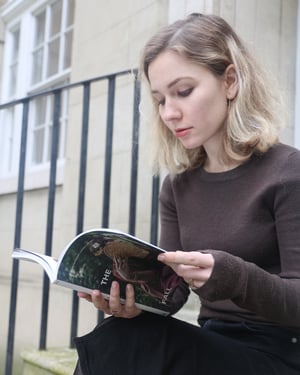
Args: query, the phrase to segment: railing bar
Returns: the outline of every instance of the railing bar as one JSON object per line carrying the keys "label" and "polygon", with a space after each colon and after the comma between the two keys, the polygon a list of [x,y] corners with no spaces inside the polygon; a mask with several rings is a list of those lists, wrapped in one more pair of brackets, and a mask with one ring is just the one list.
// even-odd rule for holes
{"label": "railing bar", "polygon": [[90,83],[88,82],[84,84],[83,91],[83,100],[82,119],[82,123],[81,142],[79,174],[78,189],[77,219],[76,234],[79,234],[83,229],[84,216],[85,196],[86,181],[87,161],[88,136],[89,124],[89,115],[90,93]]}
{"label": "railing bar", "polygon": [[[56,176],[58,152],[59,136],[59,131],[61,108],[61,90],[54,90],[54,97],[53,120],[52,133],[51,156],[50,166],[49,187],[48,194],[47,225],[45,247],[45,255],[51,256],[52,251],[53,229],[54,218],[55,202],[56,180]],[[44,273],[43,283],[42,306],[40,337],[39,349],[42,350],[46,349],[47,329],[49,298],[49,277]]]}
{"label": "railing bar", "polygon": [[[23,102],[22,124],[21,139],[19,161],[18,184],[16,208],[15,236],[14,239],[14,247],[20,247],[22,226],[23,201],[24,195],[25,166],[26,164],[26,150],[27,142],[28,124],[29,104],[29,100],[25,99]],[[12,270],[11,289],[10,304],[9,321],[8,334],[5,369],[5,375],[11,375],[13,366],[13,355],[15,332],[17,297],[18,286],[19,268],[19,263],[17,260],[13,260]]]}
{"label": "railing bar", "polygon": [[[85,198],[86,182],[87,160],[88,139],[89,121],[90,90],[90,82],[85,82],[83,86],[83,97],[82,120],[81,143],[79,175],[78,188],[77,220],[76,233],[77,235],[83,231],[84,216]],[[72,309],[72,314],[70,336],[70,347],[74,347],[73,338],[77,336],[78,323],[79,303],[78,297],[76,292],[73,292]]]}
{"label": "railing bar", "polygon": [[60,90],[70,89],[82,86],[86,83],[92,83],[104,80],[108,80],[112,79],[116,76],[120,76],[128,74],[133,74],[135,75],[137,71],[136,69],[131,69],[133,70],[127,70],[121,71],[117,73],[113,73],[106,75],[100,76],[86,80],[80,81],[73,83],[68,84],[59,86],[54,89],[46,90],[35,93],[22,98],[17,99],[6,103],[0,104],[0,110],[14,105],[21,104],[27,99],[31,100],[41,96],[48,95],[52,95],[53,91]]}
{"label": "railing bar", "polygon": [[159,207],[159,198],[160,180],[159,176],[155,175],[152,179],[152,195],[151,216],[151,228],[150,241],[153,245],[158,243],[158,227]]}
{"label": "railing bar", "polygon": [[114,118],[115,91],[115,77],[110,77],[108,84],[108,89],[107,112],[106,134],[105,153],[104,180],[103,200],[102,223],[102,227],[108,227],[109,223],[110,194],[111,179],[112,159],[113,134]]}
{"label": "railing bar", "polygon": [[[110,196],[111,180],[112,159],[113,137],[114,117],[115,95],[115,82],[116,84],[115,76],[109,77],[108,86],[107,109],[106,131],[105,150],[104,175],[103,192],[102,218],[102,227],[108,227],[109,225]],[[98,313],[98,324],[104,319],[104,313],[99,310]]]}
{"label": "railing bar", "polygon": [[135,76],[134,87],[134,92],[133,115],[133,123],[132,142],[131,165],[130,195],[129,218],[129,228],[128,230],[130,234],[134,235],[136,226],[136,218],[137,196],[137,190],[138,168],[138,161],[139,143],[138,145],[139,137],[139,123],[140,119],[139,114],[140,92],[140,81]]}
{"label": "railing bar", "polygon": [[[56,186],[56,174],[59,140],[59,123],[61,108],[61,91],[64,89],[70,89],[81,85],[90,86],[91,83],[107,79],[108,85],[105,157],[103,195],[102,227],[109,227],[109,221],[112,159],[115,94],[116,77],[125,74],[134,74],[136,79],[137,70],[126,70],[126,71],[99,77],[58,87],[54,89],[41,92],[30,95],[25,98],[15,100],[11,102],[0,105],[0,110],[18,104],[23,104],[22,135],[24,131],[23,119],[27,118],[26,123],[26,137],[27,135],[29,104],[32,99],[42,96],[50,95],[54,95],[55,101],[53,115],[54,115],[49,184],[48,199],[47,224],[47,228],[45,244],[45,253],[50,256],[52,248],[54,215]],[[139,100],[140,92],[139,82],[135,82],[132,144],[132,161],[130,197],[130,212],[129,231],[134,235],[136,222],[136,207],[138,163],[139,115],[137,108]],[[17,289],[19,266],[17,261],[13,261],[10,318],[6,362],[6,370],[5,375],[11,375],[12,370],[15,322],[17,298]],[[41,328],[40,341],[40,349],[46,349],[49,296],[49,282],[48,278],[44,273]],[[20,161],[18,183],[17,204],[20,209],[20,215],[16,214],[15,244],[14,247],[20,246],[22,211],[22,207],[24,191],[24,179],[25,173],[23,170],[23,176],[21,179],[21,154]],[[76,295],[76,301],[73,306],[72,318],[71,337],[76,333],[78,322],[78,300]],[[151,238],[156,238],[153,242],[157,241],[157,217],[151,224]],[[80,232],[83,227],[83,215],[78,215],[77,232]],[[84,198],[78,205],[78,212],[84,212]],[[85,178],[86,170],[82,170],[80,179],[81,183]],[[25,169],[25,155],[27,139],[25,137],[24,150],[24,156],[23,160]],[[99,311],[98,318],[101,322],[103,318],[103,314]],[[22,188],[20,191],[20,182],[23,177]],[[89,122],[88,115],[83,113],[83,118],[87,115],[87,123]],[[85,190],[85,186],[79,186],[79,188]],[[22,153],[22,143],[20,152]],[[18,202],[21,196],[21,202]],[[17,229],[20,224],[20,230]],[[18,194],[21,190],[22,194]],[[154,231],[152,227],[156,227]],[[152,211],[151,215],[154,218]]]}

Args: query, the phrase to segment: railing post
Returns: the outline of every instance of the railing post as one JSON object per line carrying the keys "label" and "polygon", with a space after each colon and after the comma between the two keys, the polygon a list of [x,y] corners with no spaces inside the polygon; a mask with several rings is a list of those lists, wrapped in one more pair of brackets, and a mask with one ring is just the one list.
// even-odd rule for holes
{"label": "railing post", "polygon": [[[104,177],[103,197],[102,212],[102,227],[108,227],[109,225],[110,194],[111,179],[112,157],[113,134],[114,122],[115,91],[115,86],[116,80],[115,76],[110,76],[108,80],[108,91],[107,108],[106,131],[105,154]],[[98,313],[98,322],[101,322],[104,318],[104,314],[101,310]]]}
{"label": "railing post", "polygon": [[[61,90],[54,90],[54,101],[52,135],[50,170],[48,197],[47,222],[45,249],[45,254],[51,256],[52,250],[53,231],[56,185],[56,176],[58,152],[59,136],[59,131],[61,108]],[[40,334],[40,340],[39,347],[41,350],[46,349],[48,315],[49,297],[49,279],[44,271],[42,302],[42,310]]]}
{"label": "railing post", "polygon": [[[86,82],[83,86],[83,96],[82,119],[81,141],[80,164],[78,187],[77,219],[76,234],[80,234],[83,230],[84,216],[85,196],[86,180],[87,158],[88,141],[89,119],[90,91],[90,82]],[[70,347],[74,347],[73,338],[77,336],[78,320],[79,301],[76,292],[73,292],[72,307],[71,332],[70,330]]]}
{"label": "railing post", "polygon": [[134,93],[133,116],[132,144],[131,159],[131,172],[130,191],[129,214],[129,227],[128,232],[133,235],[135,234],[136,221],[137,191],[138,168],[139,134],[139,130],[140,118],[139,114],[140,92],[140,82],[135,75],[134,88]]}
{"label": "railing post", "polygon": [[[20,246],[22,226],[23,209],[24,187],[25,170],[28,126],[29,103],[29,99],[24,99],[23,103],[22,124],[21,139],[19,160],[18,181],[16,209],[15,235],[14,240],[14,248]],[[19,275],[19,264],[17,260],[13,260],[12,272],[11,287],[10,306],[9,321],[8,334],[6,358],[5,375],[11,375],[13,366],[13,353],[15,333],[16,312],[17,302],[18,279]]]}
{"label": "railing post", "polygon": [[154,175],[152,179],[152,200],[151,209],[150,238],[150,242],[153,244],[157,244],[158,240],[158,227],[159,207],[159,196],[160,182],[160,178],[158,175]]}
{"label": "railing post", "polygon": [[105,157],[104,174],[104,186],[103,193],[102,227],[109,227],[109,219],[110,197],[111,176],[112,160],[112,152],[113,138],[114,116],[115,92],[115,76],[109,77],[108,86],[107,112],[106,127]]}

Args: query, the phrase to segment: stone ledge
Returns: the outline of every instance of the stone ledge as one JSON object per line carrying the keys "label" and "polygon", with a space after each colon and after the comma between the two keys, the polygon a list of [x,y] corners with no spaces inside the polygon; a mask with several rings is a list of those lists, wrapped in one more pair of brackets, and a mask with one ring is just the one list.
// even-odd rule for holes
{"label": "stone ledge", "polygon": [[21,357],[24,362],[23,371],[22,375],[71,375],[73,374],[77,359],[77,353],[75,349],[63,348],[52,348],[45,350],[36,350],[38,349],[25,350],[21,353]]}

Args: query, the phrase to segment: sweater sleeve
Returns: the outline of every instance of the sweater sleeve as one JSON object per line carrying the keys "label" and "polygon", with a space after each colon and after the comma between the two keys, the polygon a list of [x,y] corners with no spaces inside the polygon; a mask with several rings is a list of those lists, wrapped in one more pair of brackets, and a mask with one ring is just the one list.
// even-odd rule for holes
{"label": "sweater sleeve", "polygon": [[217,251],[211,250],[210,253],[214,256],[215,262],[215,266],[212,274],[208,282],[202,287],[195,291],[199,296],[211,302],[229,299],[241,308],[248,310],[269,321],[288,326],[300,327],[300,279],[287,279],[283,278],[278,275],[270,274],[252,263],[246,262],[242,259],[222,251]]}
{"label": "sweater sleeve", "polygon": [[246,309],[262,317],[267,320],[288,326],[300,327],[300,157],[300,153],[293,153],[282,168],[276,189],[273,210],[280,255],[281,270],[279,274],[270,274],[256,265],[224,251],[206,250],[215,257],[215,266],[212,274],[207,284],[195,291],[200,297],[211,302],[220,300],[229,299],[241,308]]}

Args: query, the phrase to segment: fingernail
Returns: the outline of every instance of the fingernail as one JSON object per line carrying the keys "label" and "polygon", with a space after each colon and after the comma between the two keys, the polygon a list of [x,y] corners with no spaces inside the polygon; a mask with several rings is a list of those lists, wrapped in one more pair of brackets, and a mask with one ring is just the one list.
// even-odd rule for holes
{"label": "fingernail", "polygon": [[165,260],[165,255],[163,254],[161,254],[158,256],[158,260],[161,261]]}
{"label": "fingernail", "polygon": [[99,298],[99,291],[97,290],[93,290],[92,293],[93,297],[98,298]]}
{"label": "fingernail", "polygon": [[117,281],[113,281],[112,284],[112,288],[115,289],[118,287],[118,282]]}

